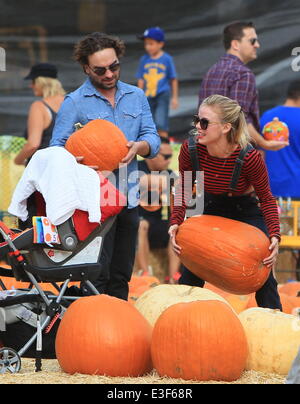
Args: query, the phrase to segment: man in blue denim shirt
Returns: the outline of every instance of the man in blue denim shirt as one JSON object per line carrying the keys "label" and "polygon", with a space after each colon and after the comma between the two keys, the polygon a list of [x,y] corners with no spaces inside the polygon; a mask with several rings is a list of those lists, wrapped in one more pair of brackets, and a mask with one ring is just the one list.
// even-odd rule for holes
{"label": "man in blue denim shirt", "polygon": [[119,59],[123,56],[125,49],[124,43],[117,38],[98,33],[94,33],[89,35],[76,45],[74,55],[88,77],[84,84],[75,91],[67,95],[58,113],[50,146],[64,146],[68,138],[75,130],[74,125],[79,122],[84,125],[91,120],[98,119],[105,119],[117,125],[123,132],[128,140],[128,154],[122,161],[126,166],[127,171],[126,176],[121,175],[119,187],[122,191],[127,190],[128,204],[118,216],[116,221],[111,230],[105,238],[100,262],[101,268],[101,276],[95,284],[100,293],[104,293],[127,300],[128,296],[128,283],[131,277],[135,256],[136,241],[139,222],[137,206],[138,202],[138,180],[136,154],[152,159],[159,152],[160,140],[155,127],[148,102],[142,90],[120,81],[120,64]]}

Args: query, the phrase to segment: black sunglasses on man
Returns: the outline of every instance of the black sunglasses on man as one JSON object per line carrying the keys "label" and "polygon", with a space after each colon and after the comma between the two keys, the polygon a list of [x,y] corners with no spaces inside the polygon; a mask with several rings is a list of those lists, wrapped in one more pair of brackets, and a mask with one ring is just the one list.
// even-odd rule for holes
{"label": "black sunglasses on man", "polygon": [[120,62],[117,61],[113,63],[110,66],[106,67],[96,67],[92,68],[90,65],[89,67],[93,72],[94,73],[98,76],[103,76],[108,70],[112,72],[115,72],[119,70],[120,68]]}

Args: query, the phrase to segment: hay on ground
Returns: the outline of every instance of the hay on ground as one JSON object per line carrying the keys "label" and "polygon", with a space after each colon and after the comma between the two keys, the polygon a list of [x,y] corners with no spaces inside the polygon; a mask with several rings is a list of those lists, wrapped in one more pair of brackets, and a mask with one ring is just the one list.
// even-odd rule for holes
{"label": "hay on ground", "polygon": [[[24,359],[22,361],[22,366],[21,371],[17,374],[8,374],[0,375],[0,384],[228,384],[224,382],[208,381],[210,382],[189,381],[178,379],[174,379],[166,377],[160,377],[155,371],[143,377],[132,378],[118,377],[94,376],[78,374],[72,375],[68,375],[61,370],[57,360],[43,360],[43,368],[42,372],[35,373],[34,359]],[[278,375],[252,371],[245,371],[240,379],[229,384],[285,384],[285,377]]]}

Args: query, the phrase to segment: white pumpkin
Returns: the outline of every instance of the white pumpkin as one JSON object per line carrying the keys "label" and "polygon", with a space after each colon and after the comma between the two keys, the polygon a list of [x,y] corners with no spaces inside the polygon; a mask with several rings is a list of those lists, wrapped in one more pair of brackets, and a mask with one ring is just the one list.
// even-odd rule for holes
{"label": "white pumpkin", "polygon": [[135,303],[135,306],[148,321],[153,326],[164,310],[173,305],[178,303],[191,302],[201,300],[219,300],[231,307],[225,299],[212,291],[198,287],[194,287],[185,285],[159,285],[145,292],[139,297]]}
{"label": "white pumpkin", "polygon": [[276,310],[261,308],[252,308],[246,310],[239,314],[240,321],[241,321],[247,337],[249,352],[246,369],[271,373],[275,373],[285,375],[289,372],[291,365],[297,354],[300,344],[300,318],[289,314],[286,314]]}

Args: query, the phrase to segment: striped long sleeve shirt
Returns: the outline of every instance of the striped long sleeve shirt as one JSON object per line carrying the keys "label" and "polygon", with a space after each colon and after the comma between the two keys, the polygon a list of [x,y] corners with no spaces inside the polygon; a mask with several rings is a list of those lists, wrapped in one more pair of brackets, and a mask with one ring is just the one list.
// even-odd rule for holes
{"label": "striped long sleeve shirt", "polygon": [[[253,187],[260,203],[260,207],[267,226],[270,238],[274,236],[280,240],[280,228],[278,210],[276,200],[272,194],[270,188],[268,175],[266,167],[260,153],[255,148],[246,155],[236,190],[232,196],[240,196],[244,194]],[[235,163],[241,149],[239,147],[227,158],[221,158],[210,156],[205,145],[197,144],[198,155],[200,159],[200,166],[204,173],[204,190],[209,193],[218,195],[230,192],[229,188]],[[186,192],[184,184],[184,173],[189,171],[192,172],[192,167],[187,140],[182,144],[179,159],[180,180],[175,193],[175,202],[170,221],[171,225],[176,224],[180,224],[184,221],[186,210],[186,206],[185,202],[188,198],[183,194]]]}

